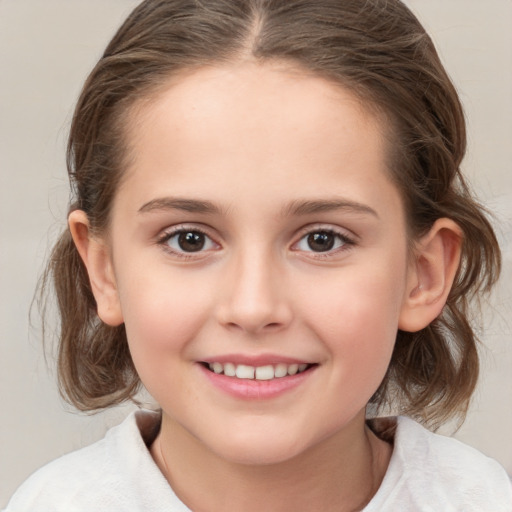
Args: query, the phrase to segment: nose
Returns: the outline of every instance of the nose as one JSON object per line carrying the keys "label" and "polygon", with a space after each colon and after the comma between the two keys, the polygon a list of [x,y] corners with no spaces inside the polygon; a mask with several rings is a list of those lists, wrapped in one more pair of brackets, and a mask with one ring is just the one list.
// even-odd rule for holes
{"label": "nose", "polygon": [[222,291],[222,299],[217,308],[217,317],[219,322],[226,327],[232,329],[237,329],[244,332],[254,334],[280,331],[290,324],[292,317],[292,309],[290,300],[288,300],[289,290],[285,283],[286,279],[283,270],[272,257],[261,254],[248,253],[238,257],[235,262],[231,262],[229,271],[223,276]]}

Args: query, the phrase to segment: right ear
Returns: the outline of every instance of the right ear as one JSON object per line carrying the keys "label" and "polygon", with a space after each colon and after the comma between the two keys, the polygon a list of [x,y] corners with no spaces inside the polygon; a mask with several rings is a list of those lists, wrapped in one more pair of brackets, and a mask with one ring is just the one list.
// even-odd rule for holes
{"label": "right ear", "polygon": [[112,326],[117,326],[123,323],[123,317],[109,248],[105,241],[92,235],[88,218],[85,212],[81,210],[74,210],[69,214],[68,221],[69,228],[75,245],[87,270],[93,294],[97,304],[98,315],[105,324]]}

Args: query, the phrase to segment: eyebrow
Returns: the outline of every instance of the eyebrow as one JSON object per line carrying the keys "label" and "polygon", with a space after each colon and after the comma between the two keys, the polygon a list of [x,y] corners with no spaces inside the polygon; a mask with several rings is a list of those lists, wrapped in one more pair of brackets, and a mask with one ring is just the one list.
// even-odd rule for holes
{"label": "eyebrow", "polygon": [[[368,206],[358,202],[342,199],[334,199],[330,200],[297,200],[293,201],[283,209],[283,216],[298,216],[340,210],[371,215],[379,219],[379,216],[375,210]],[[144,204],[138,211],[140,213],[146,213],[155,211],[178,210],[191,213],[210,214],[217,214],[221,213],[221,209],[210,201],[181,198],[166,197],[154,199]]]}
{"label": "eyebrow", "polygon": [[331,200],[296,200],[289,204],[284,210],[284,216],[304,215],[341,210],[358,213],[371,215],[379,219],[378,213],[370,207],[364,204],[350,200],[340,199],[333,199]]}
{"label": "eyebrow", "polygon": [[145,213],[154,211],[169,210],[179,210],[192,213],[212,214],[216,214],[220,212],[220,209],[212,203],[208,201],[179,198],[164,197],[166,198],[157,198],[146,203],[137,211],[140,213]]}

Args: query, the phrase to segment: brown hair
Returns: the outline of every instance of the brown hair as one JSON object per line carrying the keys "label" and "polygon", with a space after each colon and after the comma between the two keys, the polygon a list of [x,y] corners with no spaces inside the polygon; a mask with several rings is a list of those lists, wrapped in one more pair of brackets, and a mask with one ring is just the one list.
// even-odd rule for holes
{"label": "brown hair", "polygon": [[[71,209],[84,209],[94,230],[100,233],[108,227],[111,204],[126,163],[125,118],[138,100],[147,98],[179,71],[202,66],[234,62],[241,59],[287,61],[352,90],[366,106],[384,114],[392,141],[391,174],[403,196],[412,240],[429,230],[435,220],[444,216],[454,220],[463,231],[462,259],[457,277],[443,312],[431,325],[417,333],[399,332],[389,371],[372,401],[378,407],[388,404],[425,422],[438,423],[454,415],[464,415],[478,375],[477,341],[469,320],[469,302],[477,292],[491,288],[500,272],[500,254],[495,235],[481,207],[473,198],[459,170],[466,146],[465,123],[459,98],[438,57],[434,45],[417,19],[399,0],[146,0],[138,6],[120,28],[87,80],[77,104],[69,138],[68,168],[74,199]],[[124,326],[112,328],[100,322],[86,271],[67,230],[54,248],[45,278],[53,277],[61,315],[58,366],[62,393],[78,408],[86,411],[105,407],[133,397],[140,383],[128,351]]]}

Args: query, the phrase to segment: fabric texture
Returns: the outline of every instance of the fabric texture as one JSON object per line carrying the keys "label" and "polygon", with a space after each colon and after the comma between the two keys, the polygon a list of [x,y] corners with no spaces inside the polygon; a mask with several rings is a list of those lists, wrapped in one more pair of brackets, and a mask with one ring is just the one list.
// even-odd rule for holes
{"label": "fabric texture", "polygon": [[[160,414],[147,411],[139,411],[132,414],[120,425],[110,430],[103,439],[92,445],[57,459],[34,473],[16,492],[4,512],[90,512],[95,511],[124,512],[191,512],[175,494],[154,462],[148,449],[159,430]],[[386,474],[379,490],[363,512],[394,512],[398,511],[417,512],[512,512],[512,489],[505,471],[498,463],[456,440],[431,433],[410,418],[387,419],[387,432],[394,436],[393,454]],[[378,429],[378,420],[372,427]]]}

